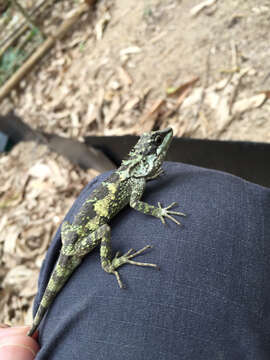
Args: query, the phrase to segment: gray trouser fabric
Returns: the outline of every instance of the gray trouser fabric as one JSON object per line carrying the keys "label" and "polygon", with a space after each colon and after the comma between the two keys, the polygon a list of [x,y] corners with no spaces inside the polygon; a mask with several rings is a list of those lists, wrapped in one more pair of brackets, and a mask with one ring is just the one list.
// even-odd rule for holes
{"label": "gray trouser fabric", "polygon": [[[127,207],[111,221],[113,250],[124,252],[132,248],[137,250],[150,243],[154,248],[134,260],[155,263],[160,266],[160,271],[154,269],[125,265],[118,270],[126,289],[120,289],[114,276],[105,273],[101,267],[98,249],[86,256],[83,262],[54,301],[39,329],[41,349],[36,359],[57,360],[77,359],[110,360],[213,360],[270,360],[270,190],[227,174],[177,163],[164,163],[166,175],[148,183],[142,200],[156,205],[159,200],[164,207],[176,200],[179,204],[175,210],[185,212],[188,216],[181,218],[182,228],[168,219],[166,227],[158,219],[144,215]],[[39,289],[34,308],[35,312],[56,260],[61,246],[59,229],[49,249],[40,274]],[[66,220],[71,221],[81,205],[93,190],[108,174],[104,174],[87,185],[67,215]]]}

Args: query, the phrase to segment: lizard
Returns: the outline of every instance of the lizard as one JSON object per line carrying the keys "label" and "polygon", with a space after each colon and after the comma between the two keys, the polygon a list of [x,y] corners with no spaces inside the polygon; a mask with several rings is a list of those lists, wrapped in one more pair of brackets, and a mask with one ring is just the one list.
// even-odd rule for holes
{"label": "lizard", "polygon": [[148,245],[137,251],[131,249],[120,257],[119,251],[112,258],[109,221],[127,205],[144,214],[153,216],[161,220],[165,225],[165,217],[173,221],[178,225],[182,224],[172,215],[185,216],[184,213],[170,210],[178,204],[174,202],[163,209],[159,201],[157,206],[151,205],[141,200],[147,181],[155,179],[163,173],[162,165],[173,137],[173,132],[171,128],[144,133],[117,170],[95,188],[79,210],[72,223],[64,221],[61,226],[61,239],[62,245],[58,259],[50,277],[32,324],[27,335],[32,336],[35,332],[48,309],[69,278],[85,256],[98,246],[100,247],[100,253],[101,265],[105,272],[112,274],[116,277],[119,287],[124,288],[117,269],[124,264],[128,264],[158,268],[156,264],[134,261],[133,259],[153,246]]}

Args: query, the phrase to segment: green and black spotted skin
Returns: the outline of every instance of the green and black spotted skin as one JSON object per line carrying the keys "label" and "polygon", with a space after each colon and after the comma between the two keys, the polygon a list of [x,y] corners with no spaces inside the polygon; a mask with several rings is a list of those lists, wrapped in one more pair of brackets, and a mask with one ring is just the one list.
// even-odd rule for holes
{"label": "green and black spotted skin", "polygon": [[61,229],[62,246],[58,260],[52,273],[28,335],[32,336],[39,325],[47,310],[68,279],[81,262],[84,256],[91,252],[95,247],[100,246],[101,265],[105,271],[116,276],[119,286],[122,287],[122,283],[116,269],[126,263],[142,266],[149,266],[156,267],[156,264],[141,263],[131,260],[150,246],[144,248],[134,253],[130,252],[119,257],[117,253],[113,259],[111,255],[110,232],[109,221],[128,204],[133,208],[143,213],[157,217],[164,223],[164,217],[169,218],[178,224],[181,224],[170,215],[185,215],[178,212],[169,210],[175,203],[165,208],[157,207],[141,201],[146,181],[157,178],[163,171],[161,167],[172,139],[173,133],[171,128],[166,129],[143,134],[138,142],[130,152],[126,160],[123,160],[121,166],[95,189],[84,203],[75,217],[73,223],[63,222]]}

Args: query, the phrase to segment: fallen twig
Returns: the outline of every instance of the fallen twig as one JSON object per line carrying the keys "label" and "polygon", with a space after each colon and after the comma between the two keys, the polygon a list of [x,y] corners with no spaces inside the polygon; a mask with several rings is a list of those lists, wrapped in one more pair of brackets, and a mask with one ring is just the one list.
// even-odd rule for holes
{"label": "fallen twig", "polygon": [[[59,28],[54,36],[51,36],[44,41],[44,42],[37,50],[17,71],[11,78],[7,80],[5,84],[0,88],[0,103],[4,97],[8,95],[8,94],[18,83],[32,68],[43,56],[47,51],[51,49],[57,40],[63,37],[66,33],[76,22],[80,16],[80,15],[89,10],[89,4],[83,3],[76,9],[70,17],[63,22]],[[93,0],[91,4],[93,5],[95,1]]]}

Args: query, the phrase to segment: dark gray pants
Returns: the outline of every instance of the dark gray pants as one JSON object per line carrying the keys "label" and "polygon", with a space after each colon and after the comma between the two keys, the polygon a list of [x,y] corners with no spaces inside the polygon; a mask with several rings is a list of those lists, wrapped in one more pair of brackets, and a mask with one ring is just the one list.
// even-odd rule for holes
{"label": "dark gray pants", "polygon": [[[86,256],[84,260],[54,302],[39,329],[41,349],[36,359],[57,360],[77,359],[106,360],[222,360],[265,360],[270,358],[270,190],[221,172],[212,171],[176,163],[165,163],[166,175],[148,183],[143,200],[156,205],[159,200],[164,207],[176,200],[180,205],[174,209],[186,213],[188,217],[180,219],[183,224],[181,228],[168,219],[166,227],[158,219],[141,214],[127,207],[111,222],[113,250],[125,252],[131,248],[139,249],[148,244],[153,245],[153,249],[134,260],[155,263],[160,266],[160,270],[126,265],[120,268],[119,272],[126,289],[120,290],[115,277],[104,272],[100,264],[99,249]],[[60,232],[58,231],[47,254],[40,274],[39,289],[35,304],[35,312],[61,247]],[[108,174],[104,174],[96,179],[85,188],[67,215],[66,220],[71,221],[78,210],[89,194]]]}

